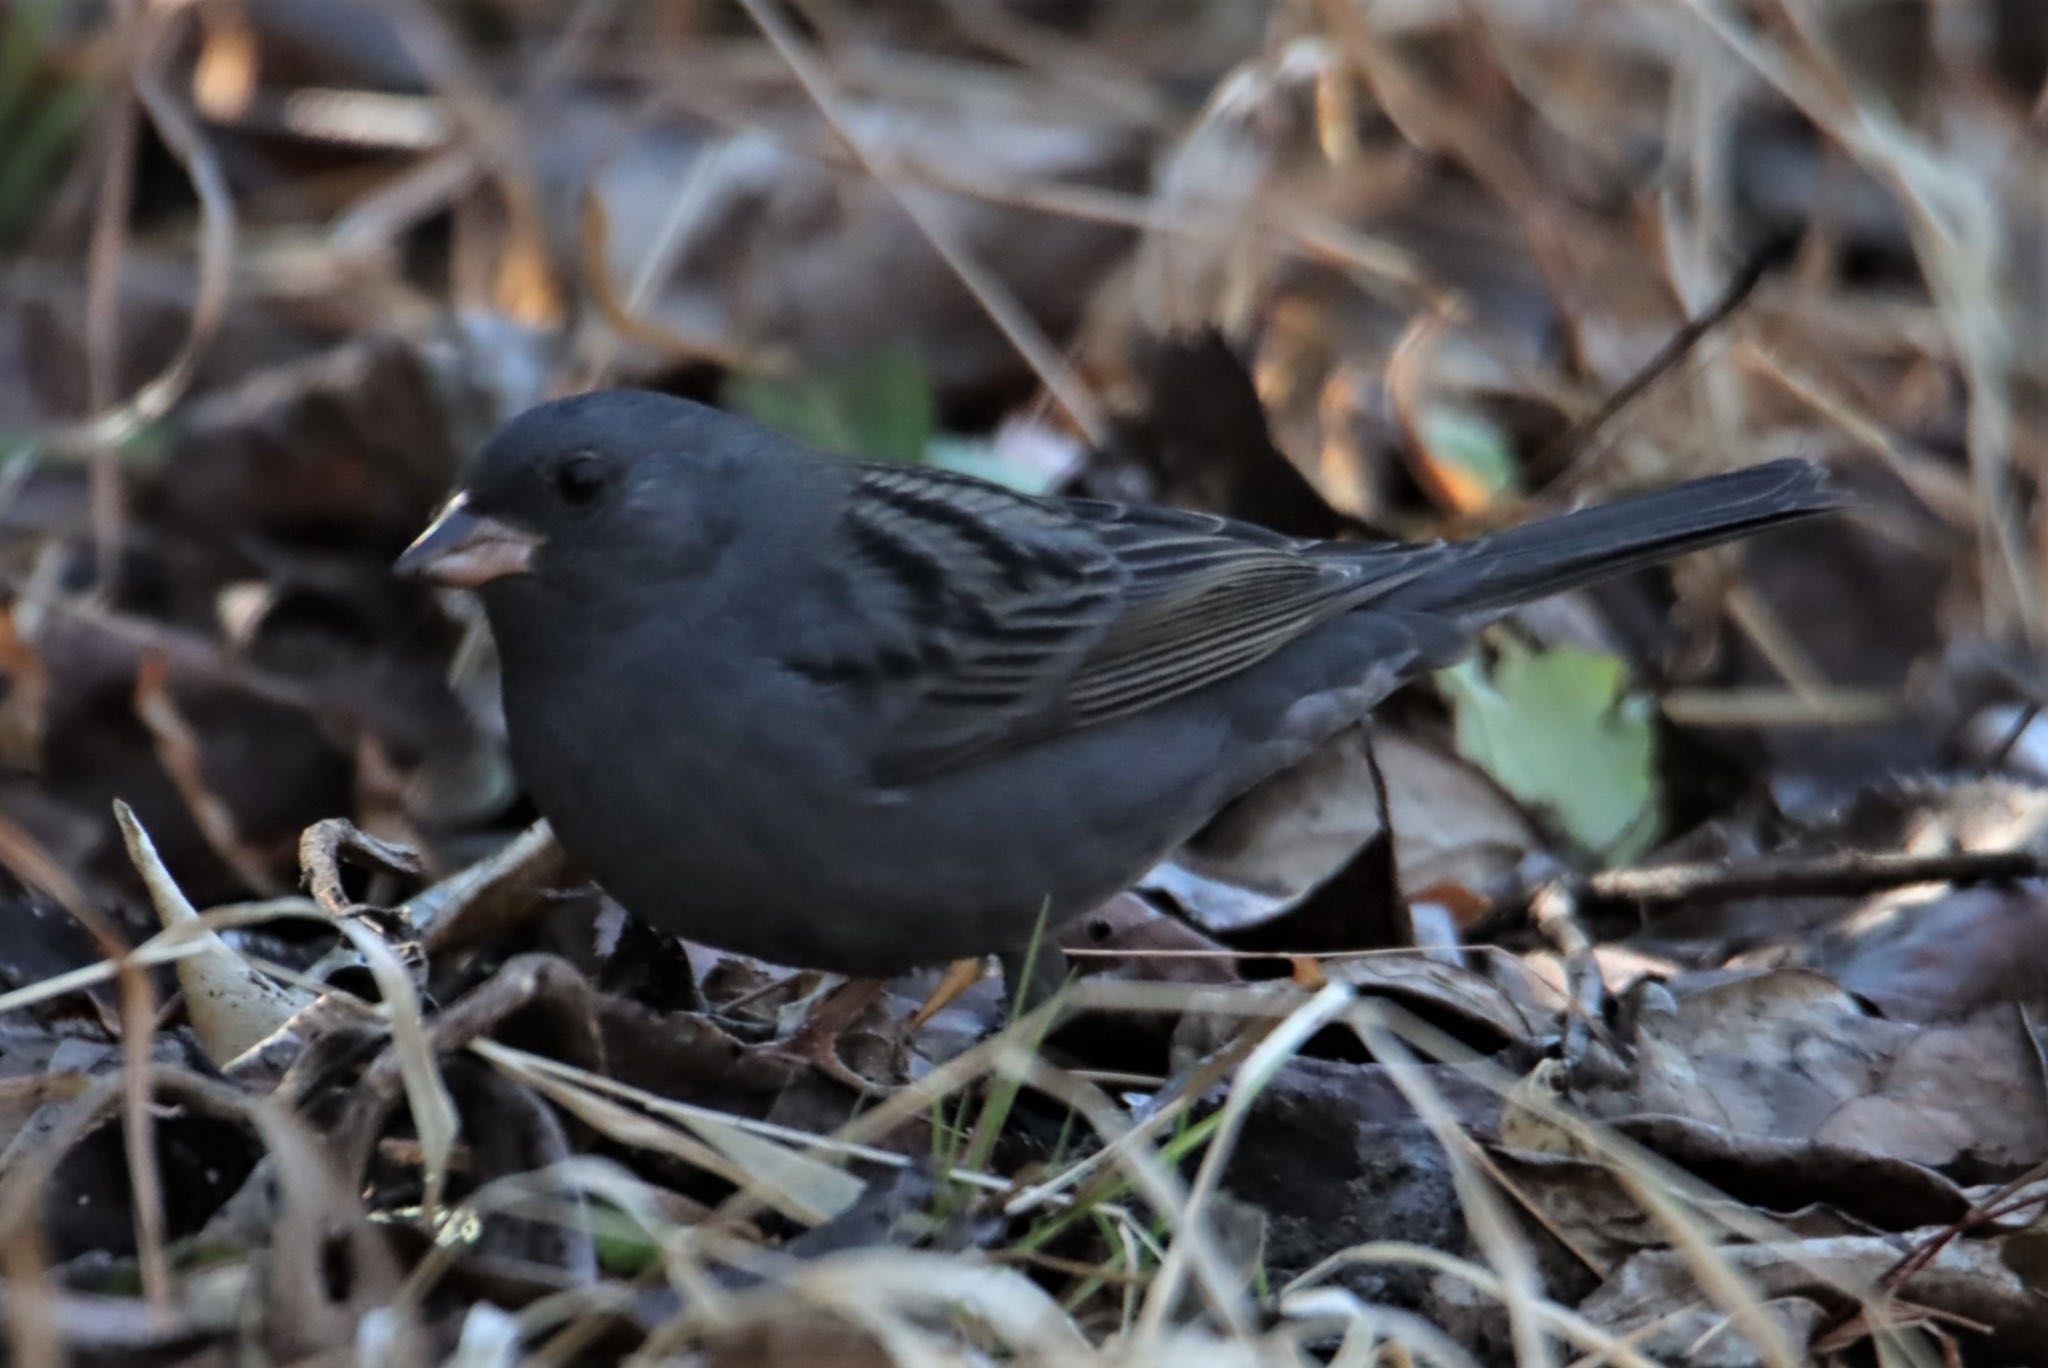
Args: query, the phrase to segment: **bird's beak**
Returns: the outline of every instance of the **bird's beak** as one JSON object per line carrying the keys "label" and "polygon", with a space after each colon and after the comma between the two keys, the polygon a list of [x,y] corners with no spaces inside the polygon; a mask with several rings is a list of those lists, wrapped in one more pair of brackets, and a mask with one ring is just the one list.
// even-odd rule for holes
{"label": "bird's beak", "polygon": [[497,579],[529,572],[542,539],[538,534],[508,522],[469,511],[466,496],[458,494],[395,562],[392,570],[400,576],[423,578],[439,584],[474,589]]}

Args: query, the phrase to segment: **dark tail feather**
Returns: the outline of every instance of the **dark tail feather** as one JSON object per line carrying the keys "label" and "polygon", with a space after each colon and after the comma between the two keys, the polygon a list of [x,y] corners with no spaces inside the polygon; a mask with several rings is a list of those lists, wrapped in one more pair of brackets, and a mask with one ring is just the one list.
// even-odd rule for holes
{"label": "dark tail feather", "polygon": [[1842,503],[1820,466],[1802,459],[1783,459],[1544,520],[1448,548],[1444,561],[1386,595],[1375,606],[1465,616],[1496,612],[1636,568],[1833,510]]}

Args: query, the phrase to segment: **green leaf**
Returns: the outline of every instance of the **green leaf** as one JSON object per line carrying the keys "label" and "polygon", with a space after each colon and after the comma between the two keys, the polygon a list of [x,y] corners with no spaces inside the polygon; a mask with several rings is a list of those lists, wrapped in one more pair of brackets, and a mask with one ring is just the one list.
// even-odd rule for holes
{"label": "green leaf", "polygon": [[28,99],[37,69],[49,54],[54,23],[60,12],[61,0],[31,0],[13,6],[0,24],[0,131],[7,130],[15,113]]}
{"label": "green leaf", "polygon": [[61,85],[37,103],[24,128],[0,130],[0,138],[7,146],[0,153],[0,237],[11,238],[31,219],[60,159],[75,145],[99,99],[97,90],[80,82]]}
{"label": "green leaf", "polygon": [[660,1262],[661,1246],[632,1217],[608,1203],[592,1203],[588,1214],[599,1266],[610,1275],[625,1278],[636,1278]]}
{"label": "green leaf", "polygon": [[1612,655],[1571,648],[1537,651],[1508,639],[1499,652],[1490,676],[1473,660],[1438,673],[1438,682],[1454,708],[1456,747],[1519,800],[1545,813],[1571,840],[1586,851],[1620,861],[1641,853],[1655,838],[1657,820],[1652,712],[1648,699],[1625,693],[1625,665]]}
{"label": "green leaf", "polygon": [[1464,487],[1471,506],[1482,506],[1516,488],[1519,473],[1509,436],[1491,418],[1472,410],[1438,406],[1425,412],[1420,420],[1421,436],[1430,456],[1443,467],[1443,475],[1454,478]]}
{"label": "green leaf", "polygon": [[73,150],[101,96],[98,86],[79,79],[52,79],[44,71],[53,50],[53,32],[65,0],[26,0],[0,12],[0,241],[11,239],[30,221],[61,160]]}
{"label": "green leaf", "polygon": [[914,354],[897,348],[859,362],[790,379],[742,375],[728,382],[724,397],[727,405],[787,434],[820,446],[863,456],[916,463],[922,460],[938,426],[930,384]]}

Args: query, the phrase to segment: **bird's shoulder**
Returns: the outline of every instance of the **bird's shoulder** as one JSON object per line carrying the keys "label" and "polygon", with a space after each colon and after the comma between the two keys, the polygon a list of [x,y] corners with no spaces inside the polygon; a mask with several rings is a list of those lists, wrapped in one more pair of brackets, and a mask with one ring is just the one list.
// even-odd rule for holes
{"label": "bird's shoulder", "polygon": [[820,684],[917,696],[937,707],[994,691],[998,675],[1010,691],[1056,675],[1062,661],[1077,659],[1117,615],[1127,578],[1112,549],[1057,501],[1026,495],[952,472],[919,467],[850,464],[814,564],[817,578],[802,633],[783,663]]}

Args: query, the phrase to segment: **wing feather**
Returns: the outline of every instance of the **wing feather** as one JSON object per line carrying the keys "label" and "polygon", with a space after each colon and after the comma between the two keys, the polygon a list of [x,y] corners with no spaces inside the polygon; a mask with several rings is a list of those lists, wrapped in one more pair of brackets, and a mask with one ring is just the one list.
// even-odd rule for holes
{"label": "wing feather", "polygon": [[[962,476],[919,466],[860,466],[840,516],[857,618],[835,657],[796,665],[835,684],[868,684],[890,719],[876,767],[883,783],[909,782],[1002,750],[1122,717],[1207,685],[1249,667],[1316,626],[1408,578],[1405,558],[1296,540],[1220,517],[1090,501],[1033,498]],[[885,661],[874,643],[890,643]]]}

